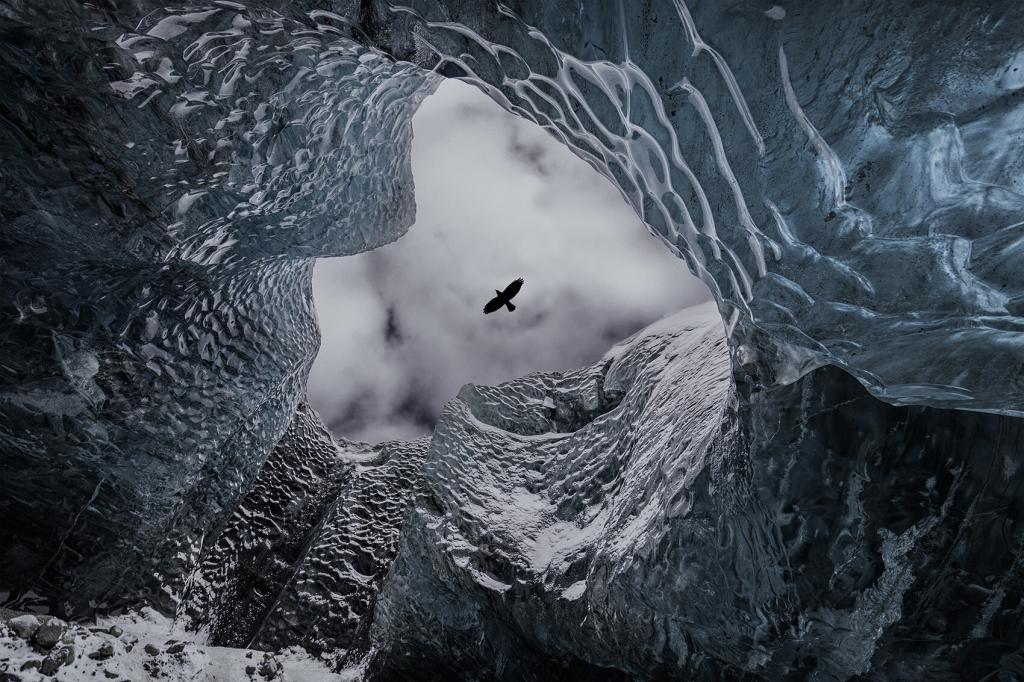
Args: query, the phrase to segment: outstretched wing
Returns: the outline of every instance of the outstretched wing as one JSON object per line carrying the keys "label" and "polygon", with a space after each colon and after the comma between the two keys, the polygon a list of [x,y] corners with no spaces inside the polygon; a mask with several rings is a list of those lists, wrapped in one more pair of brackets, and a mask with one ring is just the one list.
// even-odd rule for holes
{"label": "outstretched wing", "polygon": [[502,293],[505,298],[510,299],[518,293],[524,282],[524,278],[518,278],[507,286]]}
{"label": "outstretched wing", "polygon": [[485,306],[483,310],[484,314],[488,314],[494,312],[499,309],[504,305],[505,301],[502,294],[502,296],[497,296],[491,299]]}

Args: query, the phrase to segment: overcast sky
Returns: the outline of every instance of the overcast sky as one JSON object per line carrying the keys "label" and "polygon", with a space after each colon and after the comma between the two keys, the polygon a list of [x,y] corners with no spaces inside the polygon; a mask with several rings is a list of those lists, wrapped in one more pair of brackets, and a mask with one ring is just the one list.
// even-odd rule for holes
{"label": "overcast sky", "polygon": [[[413,166],[418,219],[407,235],[391,245],[356,256],[318,261],[314,276],[314,293],[323,341],[308,381],[309,400],[336,436],[372,442],[428,434],[442,407],[465,383],[492,384],[536,371],[573,369],[596,362],[611,345],[665,315],[709,298],[704,286],[640,222],[610,183],[538,127],[509,115],[471,86],[449,79],[422,106],[414,120]],[[517,276],[526,278],[514,313],[481,314],[485,302]]]}

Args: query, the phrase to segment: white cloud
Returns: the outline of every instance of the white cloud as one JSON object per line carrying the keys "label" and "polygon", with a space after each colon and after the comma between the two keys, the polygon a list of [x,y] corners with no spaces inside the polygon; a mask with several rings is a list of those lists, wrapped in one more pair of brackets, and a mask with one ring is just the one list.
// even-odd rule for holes
{"label": "white cloud", "polygon": [[[595,362],[614,342],[666,314],[709,297],[705,288],[640,222],[609,182],[540,129],[508,114],[470,86],[450,80],[425,102],[414,120],[413,172],[416,184],[417,220],[407,235],[393,245],[352,257],[321,260],[314,271],[314,294],[322,330],[322,346],[309,378],[309,400],[339,436],[370,441],[423,435],[446,402],[466,383],[495,383],[535,371],[571,369]],[[514,313],[481,314],[486,300],[518,275],[526,278]]]}

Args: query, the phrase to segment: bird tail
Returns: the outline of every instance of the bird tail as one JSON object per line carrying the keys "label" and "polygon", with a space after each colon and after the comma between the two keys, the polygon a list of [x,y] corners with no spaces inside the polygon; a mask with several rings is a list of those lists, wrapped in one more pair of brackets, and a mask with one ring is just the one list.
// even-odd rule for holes
{"label": "bird tail", "polygon": [[515,311],[516,307],[516,306],[510,302],[506,302],[505,305],[509,312]]}

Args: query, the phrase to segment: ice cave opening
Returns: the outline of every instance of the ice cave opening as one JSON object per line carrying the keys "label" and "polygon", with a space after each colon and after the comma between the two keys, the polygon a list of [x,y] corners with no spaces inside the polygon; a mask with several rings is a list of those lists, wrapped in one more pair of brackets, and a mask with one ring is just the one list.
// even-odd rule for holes
{"label": "ice cave opening", "polygon": [[[129,678],[229,679],[496,680],[1020,679],[1024,674],[1024,112],[1021,105],[1024,4],[1013,2],[750,0],[520,0],[141,1],[5,3],[0,28],[0,173],[0,549],[0,679]],[[620,191],[569,208],[562,197],[594,180],[544,148],[541,128],[509,124],[501,142],[456,142],[492,115],[445,110],[433,92],[445,78],[468,78],[504,109],[545,129]],[[306,382],[320,339],[313,299],[314,261],[342,255],[352,270],[331,283],[340,296],[320,309],[326,350],[366,363],[313,377],[349,391],[331,432],[306,400]],[[715,303],[622,335],[676,306],[679,287],[658,284],[643,295],[630,289],[660,267],[622,253],[659,248],[631,216],[600,232],[623,201],[708,286]],[[486,294],[519,274],[528,279],[515,315],[481,316]],[[434,115],[432,174],[413,173],[413,116],[422,103],[418,125]],[[451,334],[494,357],[531,356],[517,367],[472,363]],[[489,189],[478,184],[505,164],[524,166]],[[397,362],[422,385],[379,373]],[[446,353],[433,357],[413,343],[420,334]]]}
{"label": "ice cave opening", "polygon": [[[353,256],[318,260],[314,271],[313,290],[321,337],[319,353],[311,369],[306,391],[311,405],[333,432],[344,438],[374,442],[428,435],[444,406],[465,383],[496,384],[535,372],[572,370],[596,362],[612,345],[661,317],[711,298],[707,288],[641,221],[610,182],[537,125],[510,114],[476,88],[455,79],[444,81],[415,113],[411,161],[416,195],[416,223],[396,242]],[[515,314],[483,316],[480,310],[492,291],[521,275],[527,280]]]}

